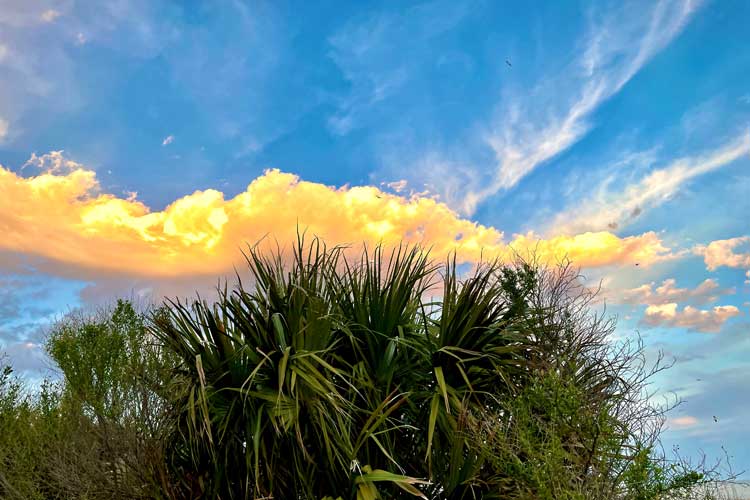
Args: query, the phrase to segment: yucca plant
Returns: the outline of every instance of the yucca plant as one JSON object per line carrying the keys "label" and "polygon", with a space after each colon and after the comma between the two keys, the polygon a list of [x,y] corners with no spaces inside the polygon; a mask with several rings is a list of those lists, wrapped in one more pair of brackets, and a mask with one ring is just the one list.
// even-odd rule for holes
{"label": "yucca plant", "polygon": [[393,416],[407,398],[392,381],[405,366],[398,356],[410,355],[395,343],[415,333],[419,303],[415,285],[427,275],[426,259],[415,249],[402,248],[392,256],[387,270],[379,248],[372,263],[365,258],[359,267],[344,263],[341,248],[326,249],[318,239],[306,246],[301,238],[288,264],[280,253],[270,257],[252,249],[246,254],[253,288],[248,291],[240,278],[234,291],[221,290],[219,300],[214,306],[198,300],[189,306],[173,301],[170,315],[154,319],[155,332],[184,359],[176,379],[186,381],[175,458],[200,471],[199,486],[207,495],[226,497],[322,498],[326,495],[369,498],[378,490],[375,484],[388,482],[416,496],[418,479],[403,475],[398,468],[394,434],[404,427]]}
{"label": "yucca plant", "polygon": [[363,500],[412,497],[448,499],[556,497],[567,491],[577,499],[585,490],[617,497],[619,477],[632,460],[627,447],[647,435],[636,432],[659,419],[660,413],[637,398],[649,373],[635,362],[642,351],[612,350],[606,340],[611,324],[588,313],[589,295],[569,293],[575,281],[565,267],[559,275],[522,262],[509,266],[498,262],[482,263],[462,277],[455,258],[436,266],[421,248],[401,245],[389,251],[380,246],[358,252],[342,247],[327,248],[320,240],[300,237],[290,255],[250,247],[246,255],[249,279],[238,273],[234,288],[222,287],[215,303],[173,301],[152,318],[152,331],[180,360],[170,381],[175,427],[171,442],[171,467],[192,497]]}
{"label": "yucca plant", "polygon": [[238,274],[235,289],[222,289],[215,305],[198,299],[191,304],[171,302],[170,314],[153,319],[154,332],[183,359],[174,380],[184,383],[173,456],[176,466],[197,471],[194,487],[207,495],[228,498],[325,498],[378,498],[386,492],[388,497],[463,490],[473,484],[481,472],[481,458],[465,447],[458,424],[467,407],[493,405],[500,394],[510,394],[523,370],[523,335],[513,329],[507,315],[510,305],[497,279],[498,265],[481,266],[467,281],[459,284],[455,263],[442,267],[444,301],[432,304],[425,299],[440,270],[419,247],[400,246],[387,253],[382,247],[363,251],[358,259],[348,258],[344,248],[327,248],[316,238],[307,245],[301,237],[288,259],[280,251],[270,256],[251,247],[247,254],[251,289]]}

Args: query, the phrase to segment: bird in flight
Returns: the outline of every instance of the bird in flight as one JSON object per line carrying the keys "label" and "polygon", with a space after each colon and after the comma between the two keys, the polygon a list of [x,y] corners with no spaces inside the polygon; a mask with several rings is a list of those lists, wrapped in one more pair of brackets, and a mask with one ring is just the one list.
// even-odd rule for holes
{"label": "bird in flight", "polygon": [[508,59],[506,59],[505,62],[509,67],[512,67],[512,65]]}

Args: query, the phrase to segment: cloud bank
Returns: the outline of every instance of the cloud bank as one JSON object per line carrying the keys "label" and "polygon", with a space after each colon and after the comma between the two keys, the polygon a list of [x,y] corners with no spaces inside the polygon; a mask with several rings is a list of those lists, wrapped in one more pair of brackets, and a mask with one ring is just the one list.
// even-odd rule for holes
{"label": "cloud bank", "polygon": [[61,266],[111,274],[151,277],[173,277],[214,274],[228,271],[241,260],[240,249],[247,243],[253,244],[267,236],[283,244],[293,241],[298,226],[325,239],[328,244],[393,244],[402,241],[430,246],[434,257],[441,258],[455,250],[460,262],[476,262],[482,258],[510,258],[514,252],[524,253],[533,250],[541,261],[553,261],[567,256],[580,266],[603,266],[639,263],[645,265],[671,257],[670,251],[653,232],[622,238],[608,232],[590,232],[543,239],[532,233],[517,235],[507,241],[500,230],[462,218],[445,204],[421,195],[402,196],[385,192],[373,186],[335,187],[304,181],[295,175],[270,169],[250,183],[245,191],[227,200],[222,192],[212,189],[200,190],[176,200],[161,210],[153,210],[132,196],[125,199],[102,191],[93,171],[54,152],[40,157],[33,156],[24,170],[35,167],[39,173],[25,177],[0,166],[0,250],[35,257]]}

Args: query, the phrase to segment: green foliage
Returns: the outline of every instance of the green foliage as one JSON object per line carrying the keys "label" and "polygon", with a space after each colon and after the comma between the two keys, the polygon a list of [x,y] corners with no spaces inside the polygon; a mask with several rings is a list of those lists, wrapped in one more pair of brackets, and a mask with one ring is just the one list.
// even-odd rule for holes
{"label": "green foliage", "polygon": [[[189,306],[174,302],[170,315],[155,319],[155,331],[182,360],[175,377],[188,385],[179,407],[173,459],[178,470],[198,470],[197,484],[208,496],[235,497],[318,498],[328,495],[369,498],[381,489],[376,481],[417,495],[413,479],[400,472],[392,454],[398,436],[409,427],[396,418],[407,400],[397,381],[412,381],[408,360],[414,356],[413,340],[418,324],[420,284],[428,272],[425,258],[414,250],[400,249],[391,254],[388,265],[378,249],[372,262],[366,254],[358,267],[342,264],[346,270],[338,275],[340,249],[327,250],[317,242],[309,247],[297,246],[293,263],[287,271],[280,255],[270,259],[254,251],[247,256],[255,287],[247,291],[241,283],[229,294],[225,289],[216,305],[198,301]],[[368,479],[379,470],[377,481]]]}
{"label": "green foliage", "polygon": [[141,363],[142,351],[138,344],[143,341],[143,321],[129,302],[119,300],[111,314],[100,318],[71,317],[68,321],[61,322],[52,331],[47,342],[47,351],[62,372],[70,397],[76,402],[85,406],[85,411],[99,419],[121,420],[132,407],[134,393],[139,390],[139,382],[136,371]]}
{"label": "green foliage", "polygon": [[26,394],[19,380],[13,379],[7,367],[0,381],[0,486],[0,497],[16,499],[47,498],[163,498],[173,495],[163,455],[163,427],[169,425],[161,381],[170,366],[169,356],[153,345],[144,324],[145,316],[136,312],[130,301],[119,301],[113,309],[93,315],[74,314],[63,319],[52,328],[46,344],[47,351],[60,369],[61,379],[59,383],[44,382],[38,394]]}
{"label": "green foliage", "polygon": [[[586,295],[579,301],[568,286],[573,282],[567,268],[560,269],[566,279],[523,262],[511,267],[493,263],[478,266],[470,276],[460,279],[454,262],[435,267],[418,248],[401,247],[388,254],[379,247],[352,263],[343,248],[326,249],[317,239],[307,246],[301,238],[291,256],[266,256],[251,248],[247,256],[251,287],[246,287],[239,275],[234,290],[222,289],[216,302],[171,303],[170,311],[154,320],[152,330],[180,359],[172,378],[186,388],[174,407],[178,424],[172,437],[171,462],[194,496],[229,498],[446,498],[615,498],[629,495],[632,488],[621,479],[636,458],[627,451],[661,415],[648,405],[641,392],[648,374],[639,363],[643,350],[611,347],[606,338],[612,324],[589,315]],[[442,300],[430,302],[424,300],[432,285],[439,284]]]}
{"label": "green foliage", "polygon": [[523,261],[511,266],[485,262],[461,278],[454,260],[435,266],[421,249],[402,246],[386,253],[380,246],[353,259],[346,248],[326,248],[319,240],[300,240],[290,256],[262,254],[252,247],[247,254],[249,280],[238,275],[236,287],[219,289],[217,301],[170,302],[143,315],[126,300],[96,315],[70,315],[52,328],[46,350],[60,369],[61,380],[30,393],[8,368],[0,372],[0,497],[13,499],[248,498],[359,500],[423,498],[442,499],[665,499],[691,495],[694,487],[716,477],[709,471],[666,460],[654,452],[664,412],[649,404],[645,386],[660,367],[646,368],[642,345],[611,342],[612,322],[591,312],[591,297],[568,266],[546,269]]}
{"label": "green foliage", "polygon": [[688,469],[678,463],[666,464],[662,460],[655,459],[651,448],[638,445],[632,460],[623,474],[623,481],[630,497],[634,500],[656,500],[662,498],[682,498],[697,486],[702,484],[707,479],[705,474],[695,470]]}

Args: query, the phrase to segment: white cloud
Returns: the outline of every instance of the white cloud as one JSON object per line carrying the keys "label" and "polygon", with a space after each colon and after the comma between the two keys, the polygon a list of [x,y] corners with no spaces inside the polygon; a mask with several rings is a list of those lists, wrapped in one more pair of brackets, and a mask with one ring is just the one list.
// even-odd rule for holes
{"label": "white cloud", "polygon": [[0,118],[0,141],[4,139],[7,136],[9,128],[9,124],[7,120]]}
{"label": "white cloud", "polygon": [[648,326],[677,327],[707,333],[714,333],[719,332],[723,324],[729,319],[740,314],[739,308],[731,305],[716,306],[709,310],[703,310],[690,306],[685,306],[682,310],[678,309],[676,302],[659,305],[651,305],[647,307],[641,323]]}
{"label": "white cloud", "polygon": [[4,24],[16,28],[24,28],[52,22],[68,11],[72,4],[72,0],[3,0],[0,12],[0,24]]}
{"label": "white cloud", "polygon": [[402,179],[402,180],[395,181],[387,183],[387,186],[397,193],[400,193],[406,190],[408,183],[406,180]]}
{"label": "white cloud", "polygon": [[48,9],[43,12],[40,16],[40,18],[43,22],[48,23],[52,22],[56,19],[61,16],[60,12],[54,9]]}
{"label": "white cloud", "polygon": [[653,56],[669,44],[682,30],[696,10],[698,2],[662,0],[649,9],[644,6],[608,11],[601,19],[592,19],[593,28],[584,41],[584,48],[580,57],[556,75],[547,75],[535,89],[522,88],[508,93],[498,111],[498,121],[486,135],[486,141],[495,153],[496,170],[487,176],[476,173],[476,178],[465,194],[459,209],[465,213],[473,213],[479,203],[500,191],[509,189],[540,165],[572,146],[592,128],[591,115],[601,104],[621,90]]}
{"label": "white cloud", "polygon": [[724,266],[733,268],[750,267],[750,248],[747,252],[739,253],[735,251],[736,248],[750,244],[750,236],[742,236],[733,238],[713,241],[706,245],[699,245],[693,248],[693,252],[698,255],[702,255],[708,270],[713,271],[720,267]]}
{"label": "white cloud", "polygon": [[[55,121],[60,113],[71,113],[83,108],[86,102],[93,94],[79,85],[80,79],[86,73],[85,62],[79,56],[77,46],[95,39],[100,46],[115,53],[137,58],[152,57],[175,38],[176,29],[172,17],[163,15],[164,4],[140,0],[123,0],[116,2],[83,2],[79,0],[2,0],[0,10],[0,73],[0,116],[11,124],[12,134],[5,140],[23,141],[27,135],[33,135]],[[24,127],[25,122],[34,125]]]}
{"label": "white cloud", "polygon": [[695,288],[677,288],[675,278],[664,279],[661,285],[657,286],[653,282],[642,286],[622,291],[618,296],[614,297],[614,301],[628,304],[661,305],[680,302],[686,302],[696,304],[704,304],[714,302],[722,295],[735,294],[735,289],[720,289],[718,283],[713,279],[706,279]]}
{"label": "white cloud", "polygon": [[714,150],[700,156],[679,158],[665,167],[653,171],[645,176],[641,180],[615,192],[609,189],[609,178],[596,190],[594,199],[588,200],[557,215],[551,225],[556,232],[570,233],[608,229],[619,229],[636,219],[643,211],[660,205],[671,199],[684,184],[699,176],[716,170],[750,155],[750,133],[746,133]]}
{"label": "white cloud", "polygon": [[168,136],[164,138],[162,142],[162,146],[166,146],[170,144],[174,141],[174,136],[172,135],[168,135]]}
{"label": "white cloud", "polygon": [[22,166],[22,170],[31,167],[36,168],[45,173],[56,175],[64,175],[84,168],[83,165],[66,157],[63,150],[53,151],[39,156],[33,152],[31,156]]}

